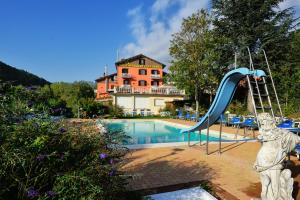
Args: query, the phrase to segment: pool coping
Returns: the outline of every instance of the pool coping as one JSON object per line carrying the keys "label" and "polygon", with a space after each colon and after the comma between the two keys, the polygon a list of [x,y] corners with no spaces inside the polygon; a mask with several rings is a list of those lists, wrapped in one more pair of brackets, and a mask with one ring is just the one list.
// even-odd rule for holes
{"label": "pool coping", "polygon": [[[168,147],[184,146],[188,144],[189,143],[185,141],[186,142],[177,142],[163,143],[143,144],[138,144],[124,145],[126,148],[131,149],[153,148]],[[162,120],[158,119],[102,119],[101,122],[107,123],[111,122],[130,121],[153,121],[167,124],[172,126],[176,126],[179,128],[186,128],[190,127],[190,126]],[[243,142],[254,142],[258,141],[255,139],[251,139],[248,137],[244,137],[239,135],[238,134],[236,139],[235,136],[237,135],[224,132],[222,132],[222,138],[221,143],[234,143],[242,141]],[[219,137],[219,131],[211,130],[210,129],[209,135],[215,137]],[[190,146],[193,146],[199,144],[199,141],[190,141]],[[209,141],[210,144],[217,144],[220,142],[218,141]],[[206,136],[205,131],[207,134],[207,129],[205,129],[200,132]],[[206,141],[202,141],[201,145],[206,144]]]}

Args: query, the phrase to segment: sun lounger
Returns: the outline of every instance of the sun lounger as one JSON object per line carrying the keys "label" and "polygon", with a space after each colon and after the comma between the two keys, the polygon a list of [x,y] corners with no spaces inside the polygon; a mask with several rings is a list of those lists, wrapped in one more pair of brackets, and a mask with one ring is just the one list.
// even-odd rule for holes
{"label": "sun lounger", "polygon": [[185,118],[182,112],[179,112],[176,118],[179,119],[184,119]]}
{"label": "sun lounger", "polygon": [[137,110],[135,109],[133,109],[131,113],[132,116],[136,116],[137,114]]}
{"label": "sun lounger", "polygon": [[190,117],[190,118],[192,121],[196,121],[196,114],[195,114]]}
{"label": "sun lounger", "polygon": [[276,127],[280,128],[285,129],[291,132],[298,134],[300,133],[300,127],[295,127],[295,123],[294,122],[290,120],[287,120],[283,122]]}
{"label": "sun lounger", "polygon": [[185,120],[190,120],[191,116],[190,117],[190,113],[187,113],[185,116]]}
{"label": "sun lounger", "polygon": [[241,118],[239,117],[233,117],[229,122],[228,124],[234,126],[238,127],[237,126],[239,127],[242,122],[241,123]]}
{"label": "sun lounger", "polygon": [[300,159],[300,145],[297,145],[294,150],[295,153],[299,161]]}
{"label": "sun lounger", "polygon": [[280,128],[292,128],[294,123],[293,122],[293,121],[288,120],[283,122],[276,127]]}

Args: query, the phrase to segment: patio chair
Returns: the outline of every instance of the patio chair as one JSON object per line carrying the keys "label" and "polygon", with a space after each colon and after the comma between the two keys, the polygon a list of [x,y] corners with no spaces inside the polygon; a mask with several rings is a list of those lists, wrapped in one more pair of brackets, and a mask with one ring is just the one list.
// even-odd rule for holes
{"label": "patio chair", "polygon": [[140,112],[141,117],[142,116],[146,116],[146,113],[144,109],[141,109]]}
{"label": "patio chair", "polygon": [[146,109],[146,114],[147,116],[151,116],[152,114],[151,110],[150,109]]}
{"label": "patio chair", "polygon": [[185,118],[185,120],[190,120],[191,118],[191,117],[190,113],[186,113]]}
{"label": "patio chair", "polygon": [[184,116],[182,112],[180,110],[178,114],[176,117],[178,119],[184,119]]}
{"label": "patio chair", "polygon": [[133,109],[131,113],[132,116],[136,116],[137,114],[137,110],[135,109]]}

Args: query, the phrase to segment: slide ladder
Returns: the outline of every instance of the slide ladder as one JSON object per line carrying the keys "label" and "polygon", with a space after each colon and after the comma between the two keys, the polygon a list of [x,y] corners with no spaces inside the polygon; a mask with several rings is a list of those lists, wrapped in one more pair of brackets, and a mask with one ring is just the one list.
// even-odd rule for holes
{"label": "slide ladder", "polygon": [[[257,119],[258,112],[268,112],[275,120],[275,114],[273,108],[269,90],[266,81],[266,76],[260,77],[251,76],[247,75],[247,80],[249,89],[252,99],[254,113]],[[269,74],[267,75],[269,76],[271,80],[272,86],[276,99],[281,118],[282,120],[282,112],[278,97],[275,86],[270,68],[266,54],[264,50],[263,51]],[[251,54],[249,48],[247,48],[248,50],[250,62],[250,70],[255,71],[254,66]]]}

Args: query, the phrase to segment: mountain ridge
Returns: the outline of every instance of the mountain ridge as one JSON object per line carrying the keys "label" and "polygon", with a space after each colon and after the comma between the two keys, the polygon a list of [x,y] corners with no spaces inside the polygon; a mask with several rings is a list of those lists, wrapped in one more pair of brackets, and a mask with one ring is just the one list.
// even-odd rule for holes
{"label": "mountain ridge", "polygon": [[47,84],[51,84],[51,83],[43,78],[40,77],[24,70],[16,68],[5,63],[1,61],[0,62],[0,81],[7,82],[9,82],[14,85],[33,86],[42,86]]}

